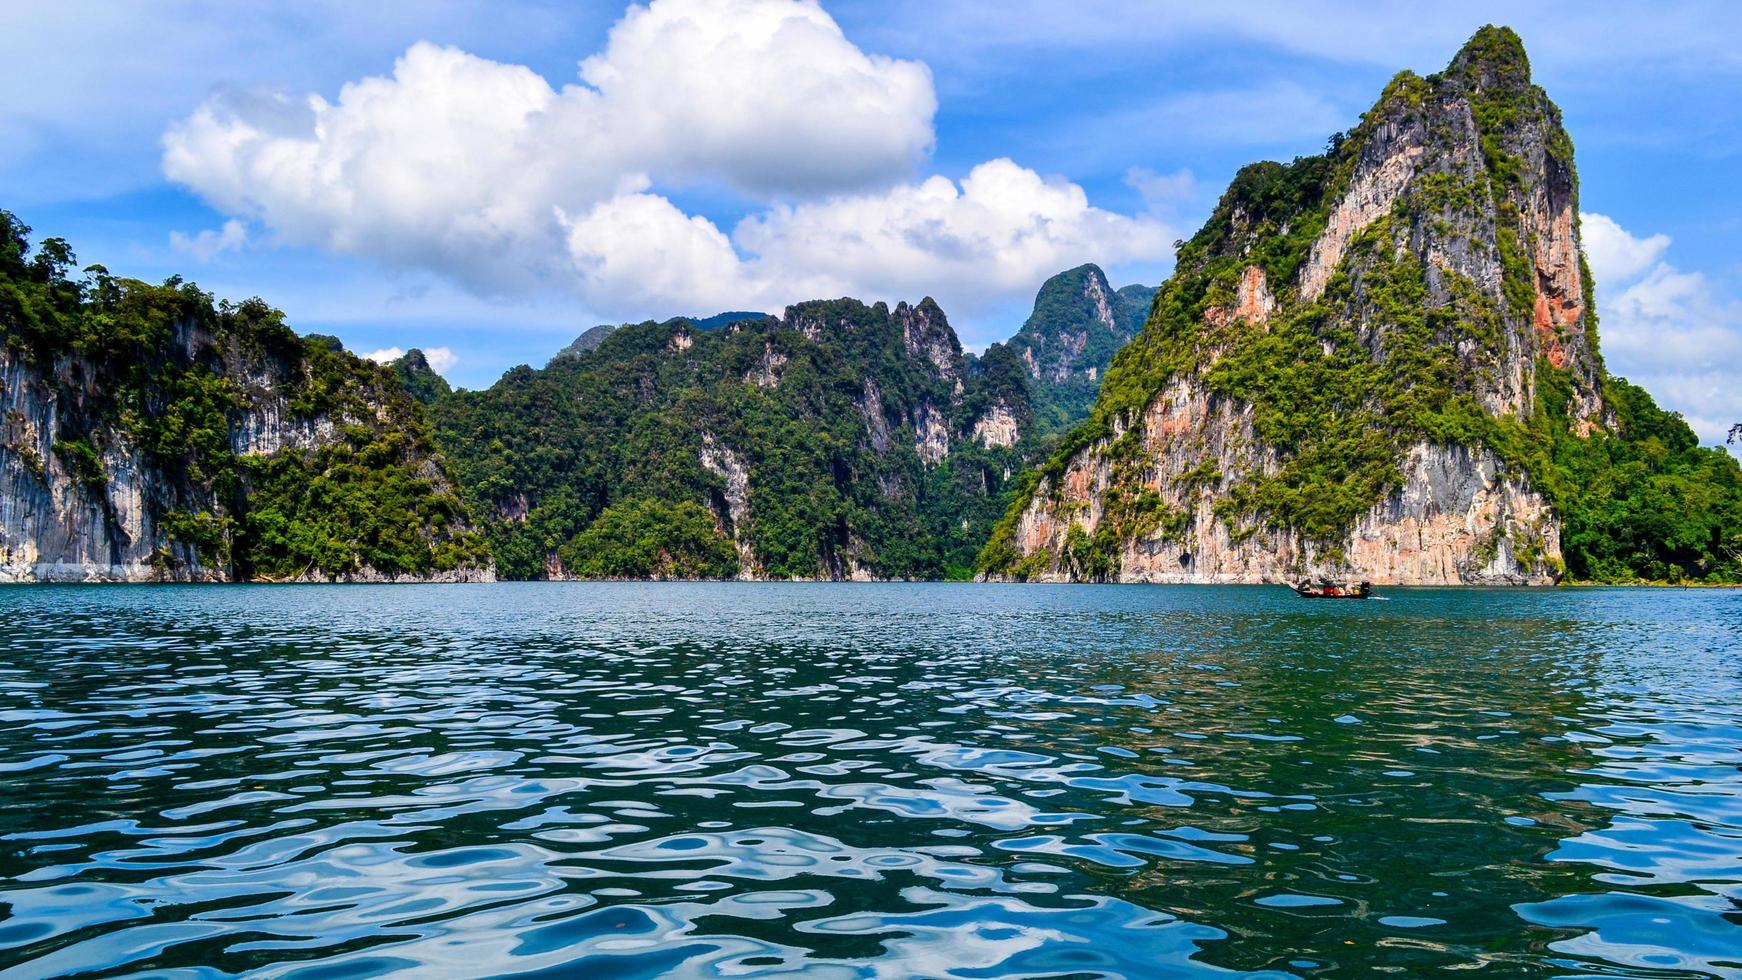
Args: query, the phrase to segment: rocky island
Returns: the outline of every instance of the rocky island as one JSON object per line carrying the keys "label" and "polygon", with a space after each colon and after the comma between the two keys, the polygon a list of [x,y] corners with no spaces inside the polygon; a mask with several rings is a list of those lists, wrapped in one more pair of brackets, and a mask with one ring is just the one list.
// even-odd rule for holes
{"label": "rocky island", "polygon": [[1531,80],[1524,48],[1511,29],[1480,30],[1442,74],[1399,73],[1353,131],[1333,137],[1324,155],[1243,168],[1203,228],[1179,250],[1176,272],[1160,290],[1144,331],[1113,360],[1090,417],[1025,482],[979,562],[983,576],[1045,581],[1270,582],[1322,575],[1393,584],[1550,584],[1564,578],[1618,580],[1737,574],[1738,466],[1723,451],[1702,448],[1682,420],[1658,410],[1646,392],[1606,374],[1599,350],[1591,274],[1582,257],[1574,150],[1556,105]]}

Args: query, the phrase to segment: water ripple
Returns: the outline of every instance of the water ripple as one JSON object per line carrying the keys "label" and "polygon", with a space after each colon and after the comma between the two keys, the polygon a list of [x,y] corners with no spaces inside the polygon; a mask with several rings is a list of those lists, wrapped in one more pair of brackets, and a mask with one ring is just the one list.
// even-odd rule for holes
{"label": "water ripple", "polygon": [[963,977],[1335,976],[1479,969],[1496,976],[1742,977],[1742,598],[1730,591],[1398,591],[1388,604],[1304,604],[1278,589],[657,585],[395,588],[34,588],[0,591],[0,978],[88,975],[324,978],[381,975]]}

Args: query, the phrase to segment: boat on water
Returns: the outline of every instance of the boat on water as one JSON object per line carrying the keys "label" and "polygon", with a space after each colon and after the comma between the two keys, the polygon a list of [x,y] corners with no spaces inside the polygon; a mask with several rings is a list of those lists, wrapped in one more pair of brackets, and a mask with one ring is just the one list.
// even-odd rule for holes
{"label": "boat on water", "polygon": [[1290,587],[1299,595],[1306,598],[1327,598],[1366,599],[1372,595],[1371,583],[1366,581],[1341,583],[1325,580],[1317,582],[1303,581]]}

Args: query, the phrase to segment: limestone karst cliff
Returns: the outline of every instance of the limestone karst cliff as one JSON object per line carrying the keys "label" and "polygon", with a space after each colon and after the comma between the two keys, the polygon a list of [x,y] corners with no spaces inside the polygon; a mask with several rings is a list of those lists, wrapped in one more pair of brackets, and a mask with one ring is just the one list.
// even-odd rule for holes
{"label": "limestone karst cliff", "polygon": [[[1179,250],[1176,272],[1162,288],[1143,332],[1115,358],[1091,415],[1026,482],[980,558],[983,575],[1026,579],[1260,583],[1313,575],[1357,576],[1381,583],[1549,583],[1564,574],[1563,531],[1573,521],[1582,564],[1610,561],[1621,575],[1652,575],[1600,550],[1622,532],[1591,519],[1591,480],[1622,485],[1621,468],[1639,442],[1662,431],[1678,452],[1694,451],[1641,391],[1606,377],[1597,346],[1590,274],[1582,259],[1572,146],[1555,105],[1531,81],[1523,46],[1509,29],[1481,30],[1441,74],[1398,74],[1357,127],[1318,156],[1249,166],[1239,173],[1202,230]],[[1710,565],[1723,560],[1718,525],[1703,520],[1689,560]],[[1681,571],[1656,550],[1637,564]],[[1736,466],[1709,461],[1723,480]],[[1624,394],[1619,414],[1607,391]]]}
{"label": "limestone karst cliff", "polygon": [[97,266],[81,281],[65,276],[72,257],[64,242],[49,238],[30,256],[25,229],[12,215],[0,215],[0,581],[479,580],[492,577],[486,552],[432,443],[420,408],[386,369],[361,361],[329,338],[299,338],[261,301],[225,304],[178,280],[159,286],[113,277]]}

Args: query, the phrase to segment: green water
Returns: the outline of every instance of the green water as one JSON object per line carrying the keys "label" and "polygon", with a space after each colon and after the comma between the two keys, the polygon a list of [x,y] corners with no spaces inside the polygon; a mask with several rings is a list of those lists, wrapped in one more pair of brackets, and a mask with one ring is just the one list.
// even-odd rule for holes
{"label": "green water", "polygon": [[1293,976],[1738,977],[1742,961],[1742,593],[1715,590],[1389,591],[1389,602],[1308,602],[1278,588],[527,584],[470,587],[39,587],[0,591],[0,976],[715,976]]}

